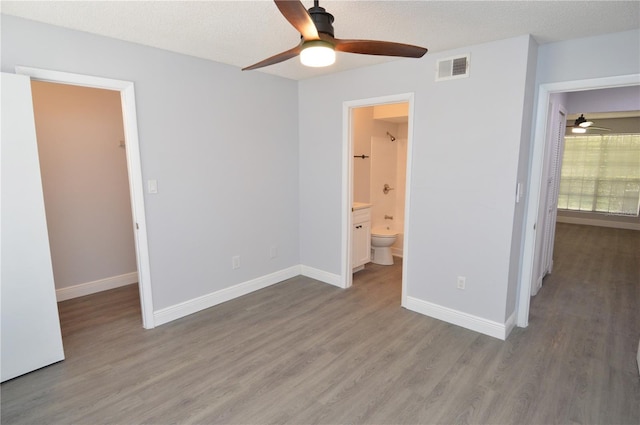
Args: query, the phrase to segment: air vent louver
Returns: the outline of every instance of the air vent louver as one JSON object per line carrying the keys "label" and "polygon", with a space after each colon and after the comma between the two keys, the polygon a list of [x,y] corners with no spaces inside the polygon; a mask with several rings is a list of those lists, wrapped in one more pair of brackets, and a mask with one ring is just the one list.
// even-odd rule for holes
{"label": "air vent louver", "polygon": [[454,79],[465,78],[469,76],[469,62],[470,54],[442,59],[437,61],[436,70],[436,81],[441,81]]}

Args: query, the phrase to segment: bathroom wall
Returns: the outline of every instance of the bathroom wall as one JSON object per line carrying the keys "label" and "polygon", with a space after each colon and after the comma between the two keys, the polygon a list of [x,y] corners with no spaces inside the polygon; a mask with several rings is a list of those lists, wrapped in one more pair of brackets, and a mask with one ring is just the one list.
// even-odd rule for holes
{"label": "bathroom wall", "polygon": [[[370,203],[370,194],[369,187],[371,159],[371,146],[370,141],[371,135],[375,132],[380,133],[374,130],[375,121],[373,119],[373,107],[355,108],[352,115],[353,131],[353,202]],[[369,158],[356,158],[357,155],[364,155]]]}
{"label": "bathroom wall", "polygon": [[[396,213],[397,177],[398,173],[397,166],[397,140],[392,142],[386,133],[384,137],[378,136],[371,137],[371,167],[370,196],[372,204],[372,231],[377,228],[389,228],[397,231],[395,219],[397,219]],[[395,133],[397,125],[389,125],[391,134]],[[383,190],[386,183],[392,189],[385,194]],[[394,220],[384,218],[388,216],[394,217]]]}
{"label": "bathroom wall", "polygon": [[372,136],[385,137],[387,131],[393,134],[396,129],[394,124],[374,119],[374,106],[354,109],[352,118],[353,122],[353,156],[364,155],[370,158],[353,158],[353,202],[371,203],[370,193],[371,147],[371,140]]}

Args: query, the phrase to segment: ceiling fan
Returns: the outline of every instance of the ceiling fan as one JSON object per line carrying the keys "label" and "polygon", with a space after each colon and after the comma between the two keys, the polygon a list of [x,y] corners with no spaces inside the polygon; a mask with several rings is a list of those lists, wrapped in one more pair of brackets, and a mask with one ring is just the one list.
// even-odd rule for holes
{"label": "ceiling fan", "polygon": [[571,131],[573,133],[581,134],[585,133],[589,130],[606,131],[611,131],[611,129],[602,127],[598,127],[594,126],[594,122],[585,118],[583,113],[575,121]]}
{"label": "ceiling fan", "polygon": [[273,0],[285,19],[301,34],[301,41],[297,46],[268,58],[250,66],[243,68],[243,70],[251,70],[279,63],[300,55],[301,61],[304,65],[314,67],[327,66],[333,64],[335,60],[335,51],[360,54],[420,58],[427,52],[427,48],[394,42],[367,40],[339,39],[334,37],[334,30],[332,24],[335,17],[319,6],[319,0],[314,0],[314,6],[307,10],[299,0]]}

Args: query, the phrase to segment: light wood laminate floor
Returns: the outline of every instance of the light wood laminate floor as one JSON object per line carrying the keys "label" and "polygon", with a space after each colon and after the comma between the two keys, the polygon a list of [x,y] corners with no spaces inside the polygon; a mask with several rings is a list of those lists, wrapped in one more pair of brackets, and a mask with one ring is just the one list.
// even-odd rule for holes
{"label": "light wood laminate floor", "polygon": [[514,424],[640,424],[640,383],[635,358],[640,331],[640,232],[563,224],[558,224],[554,274],[546,278],[540,293],[532,299],[530,327],[516,328],[505,342],[400,308],[401,264],[390,267],[371,265],[355,275],[354,286],[346,291],[301,276],[148,331],[141,328],[136,285],[59,303],[67,360],[1,384],[2,424],[226,424],[311,423],[334,424],[420,424],[443,423]]}

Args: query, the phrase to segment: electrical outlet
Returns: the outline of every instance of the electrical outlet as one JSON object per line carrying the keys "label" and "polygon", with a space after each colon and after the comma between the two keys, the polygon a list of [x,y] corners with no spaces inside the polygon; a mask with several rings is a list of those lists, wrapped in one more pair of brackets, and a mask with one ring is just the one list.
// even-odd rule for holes
{"label": "electrical outlet", "polygon": [[232,258],[232,267],[233,269],[237,269],[240,268],[240,256],[235,256],[233,257]]}
{"label": "electrical outlet", "polygon": [[275,259],[278,255],[278,247],[275,245],[274,245],[270,247],[270,257],[271,259]]}
{"label": "electrical outlet", "polygon": [[457,279],[457,288],[463,290],[465,289],[466,281],[466,277],[462,276],[458,276]]}

